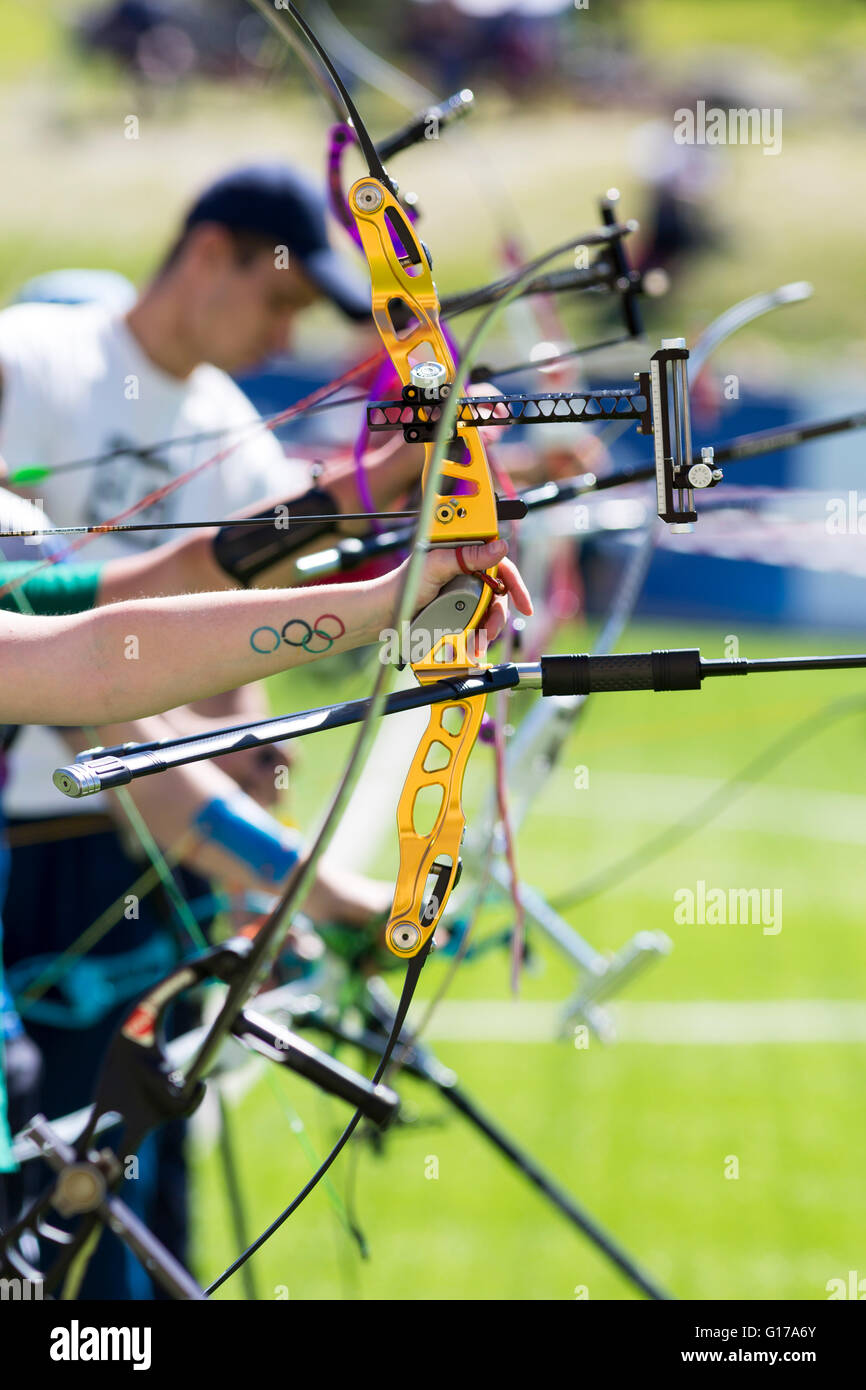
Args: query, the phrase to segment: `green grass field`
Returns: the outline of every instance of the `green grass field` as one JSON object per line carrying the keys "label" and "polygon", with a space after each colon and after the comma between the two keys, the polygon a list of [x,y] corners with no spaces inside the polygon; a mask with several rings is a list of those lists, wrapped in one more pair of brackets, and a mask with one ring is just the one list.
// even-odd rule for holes
{"label": "green grass field", "polygon": [[[521,831],[521,875],[552,896],[610,862],[695,806],[713,782],[730,777],[788,728],[814,717],[817,735],[734,803],[721,820],[569,916],[574,925],[602,949],[614,950],[638,928],[662,929],[676,948],[627,992],[632,1001],[858,1001],[866,973],[860,870],[866,833],[866,801],[861,794],[866,709],[822,728],[821,711],[862,688],[855,673],[711,681],[700,694],[599,697]],[[804,1009],[802,1040],[727,1045],[636,1041],[576,1049],[572,1042],[437,1041],[436,1050],[469,1091],[679,1297],[734,1299],[826,1299],[826,1281],[863,1269],[866,1208],[862,1184],[866,1064],[862,1042],[814,1042]],[[440,1099],[413,1082],[399,1085],[418,1122],[390,1135],[380,1156],[363,1147],[359,1161],[343,1155],[333,1174],[341,1194],[355,1167],[357,1213],[372,1255],[362,1263],[325,1193],[319,1191],[254,1261],[259,1297],[405,1299],[572,1299],[583,1286],[591,1299],[632,1297],[630,1287]],[[332,1143],[344,1114],[299,1081],[265,1076],[233,1110],[251,1226],[257,1233],[301,1187],[311,1167],[285,1116],[285,1102],[303,1117],[308,1138],[322,1155]],[[759,925],[674,925],[673,892],[702,878],[710,885],[783,889],[783,930],[766,936]],[[498,1001],[512,1010],[518,1039],[522,1007],[534,1001],[563,1001],[575,984],[569,968],[541,943],[538,972],[523,977],[520,1001],[509,1005],[508,961],[502,952],[462,965],[450,996],[459,1001]],[[196,1268],[207,1279],[234,1254],[216,1159],[206,1144],[200,1151],[196,1195]],[[319,805],[348,744],[335,733],[305,747],[296,779],[295,807]],[[852,638],[740,631],[740,655],[853,649]],[[722,656],[722,630],[637,628],[622,647],[700,644],[705,656]],[[330,698],[307,677],[275,686],[275,707],[296,707]],[[431,994],[445,965],[433,959],[421,992]],[[483,749],[475,758],[476,799],[487,774]],[[574,790],[575,765],[589,767],[589,789]],[[353,693],[365,683],[358,673],[343,685]],[[221,1296],[242,1296],[237,1277]],[[431,1156],[438,1160],[438,1179],[427,1178]]]}

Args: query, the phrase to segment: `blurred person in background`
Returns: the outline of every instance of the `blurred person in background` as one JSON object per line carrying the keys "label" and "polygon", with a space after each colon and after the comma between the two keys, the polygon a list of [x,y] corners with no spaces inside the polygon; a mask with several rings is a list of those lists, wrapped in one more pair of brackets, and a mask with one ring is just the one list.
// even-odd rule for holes
{"label": "blurred person in background", "polygon": [[[641,123],[632,134],[630,151],[632,166],[645,184],[649,207],[642,217],[642,236],[638,263],[640,271],[664,270],[675,284],[685,266],[696,258],[722,247],[723,239],[715,211],[723,185],[726,167],[715,145],[678,143],[674,138],[673,112],[680,106],[694,106],[694,101],[671,98],[669,114]],[[706,99],[708,107],[727,107],[731,105],[730,97],[710,94]]]}
{"label": "blurred person in background", "polygon": [[415,0],[405,13],[407,48],[435,72],[435,82],[448,92],[490,77],[512,92],[531,90],[534,84],[556,73],[560,51],[557,40],[560,30],[558,12],[571,8],[570,0],[546,0],[542,11],[533,3],[516,4],[511,0]]}

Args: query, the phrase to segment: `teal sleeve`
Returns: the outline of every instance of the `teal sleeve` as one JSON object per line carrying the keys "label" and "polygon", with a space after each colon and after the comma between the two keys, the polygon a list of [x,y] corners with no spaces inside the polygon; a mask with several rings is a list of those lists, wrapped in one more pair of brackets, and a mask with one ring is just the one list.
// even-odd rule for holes
{"label": "teal sleeve", "polygon": [[7,1119],[5,1072],[3,1053],[3,1039],[0,1035],[0,1173],[15,1171],[16,1167],[12,1154],[11,1137],[8,1126]]}
{"label": "teal sleeve", "polygon": [[[0,563],[0,589],[11,583],[16,583],[16,588],[0,597],[0,609],[43,615],[66,615],[85,611],[95,607],[102,570],[102,566],[79,566],[60,563],[41,568],[39,562],[11,561]],[[31,570],[35,571],[31,579],[24,578]]]}
{"label": "teal sleeve", "polygon": [[[38,561],[0,562],[0,589],[11,583],[18,583],[16,588],[0,597],[0,608],[10,611],[57,616],[87,611],[95,605],[101,573],[101,566],[75,566],[61,563],[46,567]],[[7,1102],[3,1058],[3,1038],[0,1030],[0,1173],[14,1171],[16,1166],[13,1158],[7,1118]],[[0,961],[0,1006],[3,1002],[2,965]],[[25,578],[32,570],[32,579]]]}

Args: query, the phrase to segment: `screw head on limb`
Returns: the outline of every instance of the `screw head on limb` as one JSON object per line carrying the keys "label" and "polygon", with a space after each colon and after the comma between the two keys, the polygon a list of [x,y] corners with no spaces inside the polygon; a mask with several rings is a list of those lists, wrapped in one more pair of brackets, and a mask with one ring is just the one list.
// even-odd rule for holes
{"label": "screw head on limb", "polygon": [[360,211],[368,213],[376,211],[382,205],[384,198],[381,188],[373,182],[365,182],[358,185],[354,193],[354,200]]}
{"label": "screw head on limb", "polygon": [[413,923],[404,921],[396,924],[389,932],[389,936],[392,947],[399,952],[407,952],[412,950],[419,944],[421,937],[420,931]]}

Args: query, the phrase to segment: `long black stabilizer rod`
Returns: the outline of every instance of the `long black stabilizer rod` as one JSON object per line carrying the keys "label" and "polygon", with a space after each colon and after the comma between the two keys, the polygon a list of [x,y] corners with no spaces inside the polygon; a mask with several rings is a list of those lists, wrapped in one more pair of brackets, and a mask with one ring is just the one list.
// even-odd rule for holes
{"label": "long black stabilizer rod", "polygon": [[[546,696],[580,696],[596,693],[698,690],[705,678],[765,673],[866,668],[866,653],[758,659],[703,659],[697,648],[603,655],[579,654],[543,656],[535,663],[503,663],[467,677],[442,681],[390,695],[384,704],[383,715],[510,689],[536,689]],[[66,795],[76,798],[125,785],[135,779],[189,763],[364,721],[370,702],[368,698],[330,705],[232,728],[217,733],[172,739],[143,745],[127,744],[96,750],[74,764],[57,769],[53,783]]]}
{"label": "long black stabilizer rod", "polygon": [[[826,436],[866,427],[866,411],[857,411],[850,414],[819,422],[805,422],[744,434],[714,448],[714,465],[739,462],[776,452]],[[359,538],[348,537],[327,549],[303,556],[297,562],[298,571],[306,580],[330,573],[350,572],[362,564],[403,550],[411,538],[411,527],[398,526],[386,532]],[[628,466],[601,477],[589,472],[561,482],[548,482],[526,490],[518,495],[527,513],[621,486],[655,479],[655,464]],[[696,465],[703,461],[699,450],[691,458]]]}
{"label": "long black stabilizer rod", "polygon": [[[866,427],[866,409],[824,421],[797,423],[744,434],[713,448],[713,465],[737,462],[784,450],[822,437]],[[650,480],[655,477],[654,465],[640,465],[623,468],[599,478],[589,473],[560,485],[563,496],[544,499],[545,485],[521,495],[529,510],[558,501],[566,501],[586,493],[602,491],[626,484]],[[691,464],[699,464],[704,460],[699,449],[692,454]]]}
{"label": "long black stabilizer rod", "polygon": [[859,410],[847,415],[820,422],[801,422],[782,427],[775,427],[740,436],[714,449],[714,463],[734,462],[781,450],[833,434],[866,427],[866,410]]}

